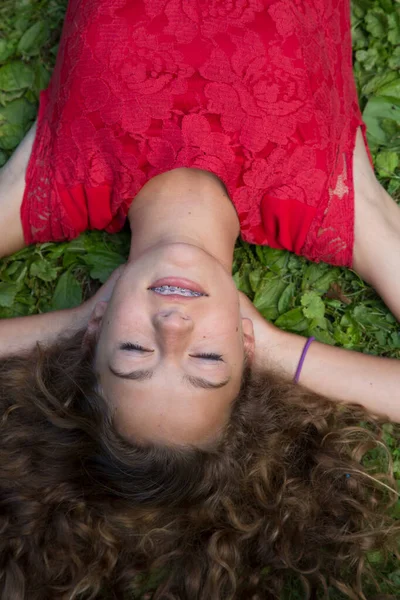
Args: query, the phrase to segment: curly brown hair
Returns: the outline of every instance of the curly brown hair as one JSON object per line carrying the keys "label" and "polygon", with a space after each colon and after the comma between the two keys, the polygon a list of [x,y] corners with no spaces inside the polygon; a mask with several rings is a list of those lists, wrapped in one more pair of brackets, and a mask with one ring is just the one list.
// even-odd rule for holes
{"label": "curly brown hair", "polygon": [[[93,365],[93,348],[82,349],[83,332],[45,349],[39,347],[24,356],[10,357],[0,365],[1,436],[0,441],[0,600],[64,600],[101,598],[107,588],[114,598],[123,599],[140,573],[161,573],[155,599],[220,600],[277,600],[288,577],[294,575],[301,579],[307,599],[321,593],[328,599],[328,585],[339,590],[348,598],[365,600],[362,582],[374,576],[365,554],[376,549],[400,557],[398,548],[400,524],[387,514],[398,498],[391,457],[382,437],[382,419],[357,405],[344,405],[314,394],[271,373],[244,373],[240,394],[233,402],[230,420],[214,449],[133,446],[123,439],[114,428],[108,405],[98,393]],[[362,462],[367,452],[375,448],[387,449],[387,471],[373,474]]]}

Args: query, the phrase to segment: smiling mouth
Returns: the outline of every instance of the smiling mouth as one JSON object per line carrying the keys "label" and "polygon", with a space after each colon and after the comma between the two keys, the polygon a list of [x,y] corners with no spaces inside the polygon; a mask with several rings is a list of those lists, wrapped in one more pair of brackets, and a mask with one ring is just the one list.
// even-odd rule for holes
{"label": "smiling mouth", "polygon": [[194,297],[202,297],[207,296],[207,294],[196,291],[190,289],[177,286],[167,285],[160,286],[147,288],[150,290],[158,294],[165,296],[169,296]]}

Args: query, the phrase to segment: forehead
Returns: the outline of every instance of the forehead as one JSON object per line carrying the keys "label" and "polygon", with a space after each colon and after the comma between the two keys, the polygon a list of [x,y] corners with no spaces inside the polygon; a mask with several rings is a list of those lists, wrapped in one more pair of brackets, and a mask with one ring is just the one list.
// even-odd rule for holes
{"label": "forehead", "polygon": [[103,392],[112,407],[115,425],[125,438],[133,437],[137,440],[200,444],[211,437],[215,437],[228,421],[232,403],[239,391],[241,378],[239,373],[238,381],[233,380],[223,388],[214,390],[190,389],[187,385],[171,382],[167,384],[156,379],[155,382],[136,382],[119,380],[111,375],[111,379],[103,382]]}
{"label": "forehead", "polygon": [[110,372],[101,374],[100,381],[102,388],[112,405],[123,404],[134,407],[144,407],[148,410],[152,410],[157,406],[160,410],[172,407],[176,410],[190,408],[194,409],[198,407],[199,412],[210,404],[215,405],[232,397],[240,389],[241,375],[241,370],[237,369],[228,380],[226,384],[220,387],[204,389],[200,387],[194,387],[179,374],[173,371],[165,377],[156,373],[154,378],[138,381],[118,378]]}

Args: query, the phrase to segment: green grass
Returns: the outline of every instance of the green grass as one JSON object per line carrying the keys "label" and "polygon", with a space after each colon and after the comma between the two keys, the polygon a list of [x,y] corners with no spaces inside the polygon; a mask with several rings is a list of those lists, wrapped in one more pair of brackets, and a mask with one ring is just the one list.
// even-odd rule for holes
{"label": "green grass", "polygon": [[[234,275],[237,285],[250,296],[264,316],[282,328],[307,336],[313,335],[320,341],[371,354],[400,358],[400,327],[378,296],[351,270],[314,264],[286,252],[239,243],[235,252]],[[115,267],[126,260],[129,246],[129,235],[126,231],[114,236],[99,232],[91,232],[68,244],[49,244],[28,248],[0,262],[0,318],[31,314],[77,305],[105,281]],[[354,68],[360,103],[368,129],[368,141],[373,155],[378,178],[396,201],[400,201],[400,12],[397,0],[356,0],[352,6]],[[56,56],[60,31],[67,0],[2,0],[0,7],[0,166],[4,164],[30,127],[36,115],[39,92],[47,86]],[[389,563],[384,573],[379,565],[379,556],[373,555],[369,558],[375,565],[382,591],[400,598],[400,567],[395,562]],[[400,448],[391,426],[385,427],[386,440],[392,452],[397,480],[400,490]],[[283,600],[296,600],[303,597],[297,581],[288,581]],[[367,459],[378,466],[383,456],[372,452]],[[332,590],[330,597],[335,600],[345,597]],[[396,518],[400,518],[400,501],[393,511]],[[135,597],[144,597],[141,591]]]}

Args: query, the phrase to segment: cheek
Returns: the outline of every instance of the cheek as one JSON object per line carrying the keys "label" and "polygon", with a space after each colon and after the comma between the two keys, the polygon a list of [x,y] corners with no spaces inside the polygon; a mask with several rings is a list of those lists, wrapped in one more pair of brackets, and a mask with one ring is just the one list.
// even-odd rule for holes
{"label": "cheek", "polygon": [[212,342],[219,343],[220,349],[229,354],[232,360],[236,363],[241,362],[243,358],[243,338],[240,324],[240,320],[223,314],[216,314],[205,321],[203,327],[199,328],[199,333],[201,338],[210,340]]}
{"label": "cheek", "polygon": [[223,303],[225,304],[209,314],[210,329],[228,336],[236,335],[240,335],[241,327],[241,317],[237,305],[233,303]]}
{"label": "cheek", "polygon": [[144,323],[150,318],[146,311],[144,300],[132,294],[128,297],[124,297],[123,301],[114,306],[107,316],[105,325],[112,337],[127,335],[131,332],[133,333],[143,328]]}
{"label": "cheek", "polygon": [[135,285],[132,281],[125,281],[117,287],[115,289],[111,299],[111,308],[113,312],[118,313],[123,310],[125,311],[135,306],[140,306],[144,302],[146,290],[140,286]]}

